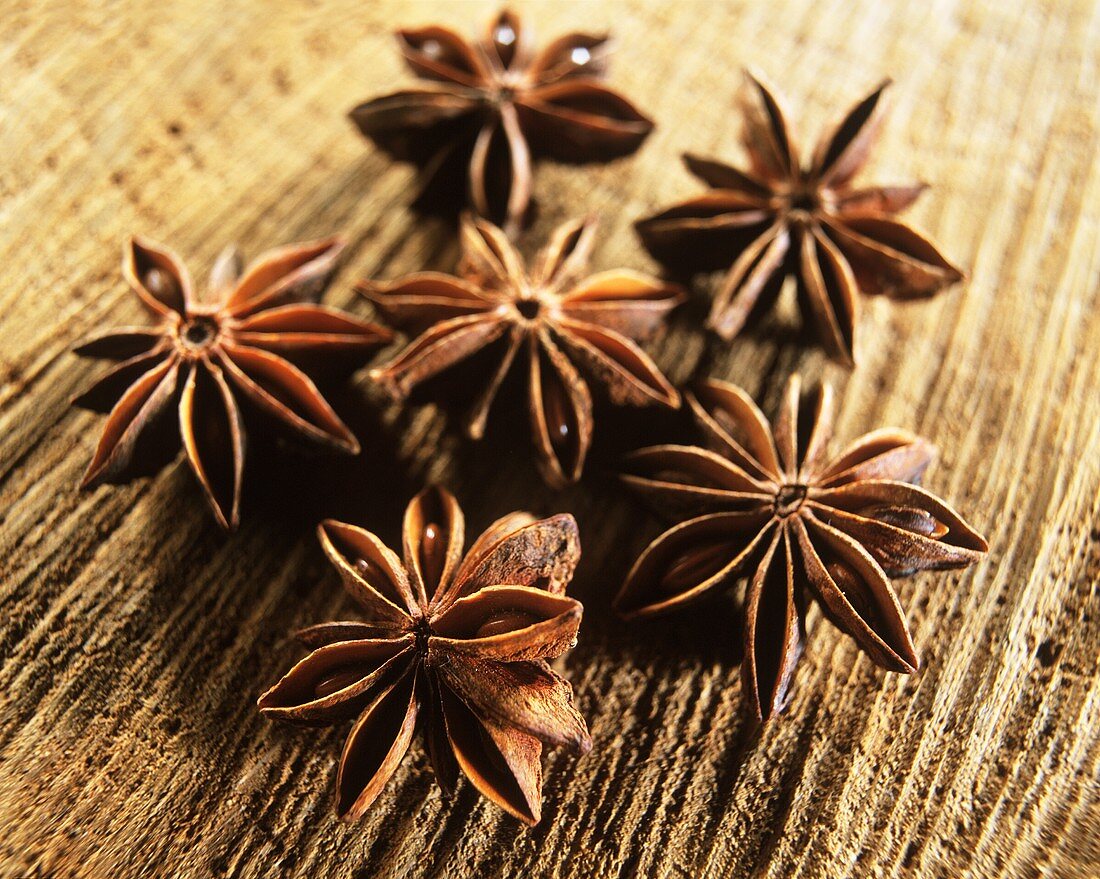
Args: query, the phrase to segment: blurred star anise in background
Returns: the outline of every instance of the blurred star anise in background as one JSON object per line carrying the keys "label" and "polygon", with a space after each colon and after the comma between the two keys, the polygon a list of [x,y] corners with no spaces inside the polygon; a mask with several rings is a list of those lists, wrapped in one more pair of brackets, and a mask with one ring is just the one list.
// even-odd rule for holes
{"label": "blurred star anise in background", "polygon": [[[501,225],[511,236],[525,223],[532,199],[534,161],[543,156],[565,162],[602,162],[634,152],[650,132],[654,124],[623,96],[601,82],[608,48],[608,36],[569,32],[537,51],[532,48],[532,35],[515,14],[504,10],[491,22],[482,38],[470,41],[448,28],[435,26],[397,32],[404,59],[415,74],[430,83],[369,100],[351,110],[351,118],[363,134],[395,158],[417,164],[423,171],[422,203],[456,203],[468,197],[468,204],[481,216]],[[466,193],[447,192],[457,180],[465,183]]]}

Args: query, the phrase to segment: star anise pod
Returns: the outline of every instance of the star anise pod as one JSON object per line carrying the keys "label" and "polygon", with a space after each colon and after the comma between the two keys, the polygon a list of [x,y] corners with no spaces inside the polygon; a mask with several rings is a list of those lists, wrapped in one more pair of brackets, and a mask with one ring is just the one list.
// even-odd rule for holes
{"label": "star anise pod", "polygon": [[394,157],[421,165],[430,181],[450,169],[456,159],[466,165],[470,200],[478,214],[503,224],[512,233],[523,222],[531,200],[533,159],[540,155],[571,162],[604,161],[634,152],[654,125],[625,98],[600,82],[608,49],[607,36],[569,32],[536,53],[531,49],[531,36],[516,14],[504,10],[491,22],[483,38],[471,42],[448,28],[435,26],[397,32],[404,59],[415,74],[434,83],[430,86],[402,90],[361,104],[349,114],[362,133]]}
{"label": "star anise pod", "polygon": [[749,317],[773,306],[787,276],[794,276],[801,309],[830,357],[853,364],[858,291],[901,299],[928,297],[964,277],[920,232],[893,217],[911,205],[927,187],[923,183],[859,188],[852,180],[867,161],[882,120],[884,82],[857,104],[819,144],[805,165],[779,98],[754,76],[745,73],[743,141],[751,168],[747,171],[687,153],[684,157],[688,170],[712,188],[700,195],[635,224],[641,240],[654,256],[667,264],[680,263],[700,272],[729,267],[713,303],[708,325],[728,341],[738,334]]}
{"label": "star anise pod", "polygon": [[369,622],[333,622],[308,627],[297,637],[312,650],[257,702],[266,716],[311,727],[357,718],[346,741],[337,775],[337,812],[341,817],[359,818],[377,797],[404,756],[418,727],[422,732],[437,781],[448,794],[454,790],[460,769],[481,793],[519,819],[533,825],[541,819],[541,744],[565,745],[585,754],[592,744],[584,721],[574,706],[571,687],[546,664],[575,644],[583,605],[563,595],[581,553],[575,520],[567,513],[540,520],[520,511],[497,520],[477,539],[463,558],[464,517],[452,494],[430,487],[411,501],[404,516],[403,560],[369,531],[330,520],[319,527],[320,542],[351,596],[366,612]]}
{"label": "star anise pod", "polygon": [[683,297],[679,289],[637,272],[620,269],[585,275],[596,227],[592,218],[564,223],[555,231],[530,272],[501,229],[485,221],[465,217],[460,230],[463,252],[459,277],[433,272],[417,273],[389,284],[366,282],[359,287],[391,323],[418,335],[391,363],[370,373],[396,399],[403,400],[416,385],[495,343],[496,366],[467,418],[467,434],[474,439],[482,437],[488,412],[499,388],[519,352],[527,368],[530,421],[541,472],[548,483],[557,487],[579,479],[593,432],[592,403],[587,383],[573,361],[604,388],[615,405],[679,407],[679,394],[635,341],[653,333]]}
{"label": "star anise pod", "polygon": [[665,512],[689,516],[656,538],[635,563],[615,603],[620,614],[630,618],[650,616],[677,609],[751,574],[744,600],[742,685],[752,712],[763,721],[782,709],[792,672],[800,655],[806,595],[816,597],[827,616],[879,665],[904,674],[917,670],[919,662],[890,576],[922,570],[966,567],[979,559],[988,548],[984,539],[942,500],[915,485],[934,456],[934,446],[907,431],[890,428],[867,433],[835,457],[826,455],[833,419],[833,394],[828,384],[803,400],[797,374],[788,383],[780,412],[772,428],[748,395],[736,386],[718,381],[704,382],[688,400],[711,449],[674,445],[645,448],[631,455],[626,484]]}
{"label": "star anise pod", "polygon": [[320,297],[344,244],[335,238],[289,246],[264,253],[242,273],[242,262],[235,248],[228,248],[219,258],[211,274],[208,303],[198,302],[186,267],[172,251],[150,240],[135,236],[124,249],[123,272],[132,289],[157,321],[154,326],[111,329],[92,336],[75,349],[78,354],[120,361],[74,401],[74,405],[110,413],[81,487],[126,481],[151,463],[164,464],[165,453],[176,454],[176,439],[164,436],[172,408],[178,404],[179,435],[190,465],[219,524],[228,530],[237,527],[245,451],[245,434],[238,397],[294,434],[346,453],[357,454],[360,445],[299,365],[322,366],[334,360],[359,365],[391,336],[387,330],[343,312],[308,301]]}

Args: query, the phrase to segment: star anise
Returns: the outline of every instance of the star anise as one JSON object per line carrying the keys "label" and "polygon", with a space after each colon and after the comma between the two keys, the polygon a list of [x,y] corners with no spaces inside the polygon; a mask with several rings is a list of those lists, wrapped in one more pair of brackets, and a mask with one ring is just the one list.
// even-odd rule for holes
{"label": "star anise", "polygon": [[803,164],[795,137],[777,96],[748,72],[743,97],[745,119],[742,136],[749,159],[749,171],[685,153],[688,170],[713,189],[635,224],[649,252],[667,264],[681,264],[700,272],[729,267],[713,303],[708,325],[728,341],[738,334],[749,317],[773,306],[788,275],[795,278],[800,306],[830,357],[853,364],[858,291],[901,299],[928,297],[964,277],[920,232],[892,217],[911,205],[926,188],[925,183],[857,188],[852,181],[868,158],[882,120],[884,82],[857,104],[817,146],[809,163]]}
{"label": "star anise", "polygon": [[782,709],[792,672],[800,654],[807,594],[817,598],[827,616],[882,667],[905,674],[918,669],[918,658],[889,575],[968,566],[987,550],[986,541],[947,504],[915,485],[935,454],[932,445],[907,431],[889,428],[867,433],[835,457],[826,456],[833,420],[833,394],[828,384],[804,401],[798,376],[792,377],[772,429],[746,392],[730,384],[709,380],[687,399],[711,449],[668,444],[634,452],[625,483],[663,510],[691,516],[657,537],[633,566],[615,604],[623,617],[644,617],[671,611],[730,585],[752,572],[744,600],[743,691],[756,718],[765,720]]}
{"label": "star anise", "polygon": [[592,400],[585,380],[573,364],[574,360],[605,389],[614,405],[679,407],[679,394],[635,341],[653,333],[683,297],[678,288],[625,268],[585,276],[596,225],[592,218],[564,223],[555,231],[530,272],[501,229],[485,221],[465,217],[460,229],[463,251],[458,277],[432,272],[416,273],[391,284],[365,283],[359,287],[389,321],[406,330],[421,333],[391,363],[370,373],[396,399],[404,399],[414,386],[497,342],[496,366],[467,418],[467,434],[475,439],[482,437],[490,405],[521,348],[528,372],[530,422],[542,475],[555,487],[579,479],[592,434]]}
{"label": "star anise", "polygon": [[538,521],[526,513],[511,513],[492,524],[463,555],[464,517],[455,499],[443,489],[427,488],[407,508],[403,530],[404,562],[369,531],[330,520],[319,526],[320,541],[350,594],[367,613],[369,622],[332,622],[306,628],[297,637],[313,650],[258,700],[265,716],[309,726],[357,719],[346,741],[337,775],[337,812],[341,817],[359,818],[375,800],[403,758],[417,728],[421,729],[438,784],[448,793],[454,790],[460,769],[487,798],[530,825],[541,819],[541,744],[565,745],[585,754],[592,745],[585,723],[573,703],[571,686],[546,664],[575,644],[583,607],[563,594],[581,554],[576,523],[567,513]]}
{"label": "star anise", "polygon": [[276,423],[305,438],[346,453],[358,453],[358,442],[300,367],[338,360],[360,366],[372,350],[390,339],[389,331],[343,312],[306,301],[320,297],[344,244],[335,238],[284,247],[264,253],[242,273],[242,262],[235,248],[228,248],[219,258],[211,274],[209,304],[197,301],[187,269],[170,249],[137,236],[124,249],[123,274],[157,322],[155,326],[114,328],[93,336],[75,349],[78,354],[121,361],[72,402],[79,406],[110,413],[81,487],[125,481],[148,466],[150,458],[163,465],[165,450],[175,455],[175,440],[162,435],[177,401],[179,432],[189,463],[220,526],[232,530],[238,523],[245,440],[238,395]]}
{"label": "star anise", "polygon": [[491,22],[484,37],[471,42],[448,28],[435,26],[397,32],[404,59],[416,75],[435,82],[429,87],[402,90],[359,105],[349,114],[362,133],[396,158],[420,164],[430,182],[452,168],[456,159],[466,166],[470,201],[478,214],[503,224],[512,233],[523,222],[531,200],[533,159],[542,155],[570,162],[604,161],[634,152],[654,125],[625,98],[600,82],[608,49],[607,36],[571,32],[555,40],[538,53],[531,51],[530,35],[515,14],[504,10]]}

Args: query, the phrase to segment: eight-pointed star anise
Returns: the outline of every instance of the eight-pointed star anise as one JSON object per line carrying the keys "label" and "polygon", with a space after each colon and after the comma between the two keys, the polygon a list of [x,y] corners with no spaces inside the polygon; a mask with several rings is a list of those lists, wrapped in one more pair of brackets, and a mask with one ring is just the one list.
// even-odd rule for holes
{"label": "eight-pointed star anise", "polygon": [[219,258],[211,274],[209,303],[196,300],[187,268],[171,250],[137,236],[124,249],[123,273],[132,288],[157,321],[156,326],[115,328],[92,336],[75,349],[78,354],[121,361],[72,402],[79,406],[110,413],[81,487],[123,481],[176,453],[176,440],[162,435],[177,401],[179,433],[189,462],[221,527],[237,527],[246,440],[237,395],[298,435],[350,454],[358,453],[359,443],[298,365],[323,366],[332,362],[360,366],[373,350],[390,339],[389,331],[335,309],[313,304],[325,287],[344,244],[333,238],[268,251],[243,271],[238,251],[230,247]]}
{"label": "eight-pointed star anise", "polygon": [[685,153],[686,167],[713,189],[635,224],[644,245],[660,260],[699,271],[728,270],[713,303],[708,325],[727,340],[735,337],[750,316],[760,314],[774,305],[787,276],[794,276],[803,317],[811,323],[829,356],[849,364],[854,362],[857,291],[902,299],[927,297],[964,277],[921,233],[892,217],[912,204],[926,187],[922,184],[856,187],[852,180],[866,162],[881,124],[884,83],[856,105],[818,145],[806,166],[778,97],[755,77],[746,73],[742,138],[751,164],[749,172]]}
{"label": "eight-pointed star anise", "polygon": [[430,87],[403,90],[368,101],[351,111],[351,117],[362,133],[396,158],[413,162],[423,167],[429,180],[450,171],[457,159],[467,166],[469,197],[475,211],[514,232],[525,219],[532,192],[532,161],[538,154],[570,162],[603,161],[633,152],[652,129],[652,123],[625,98],[600,82],[607,51],[607,36],[571,33],[554,40],[540,52],[532,52],[529,32],[521,27],[519,17],[505,10],[492,21],[484,38],[473,42],[442,26],[400,31],[398,36],[406,62],[418,76],[436,82]]}
{"label": "eight-pointed star anise", "polygon": [[592,400],[585,380],[571,361],[577,361],[589,377],[603,386],[614,405],[679,407],[679,394],[635,341],[652,334],[684,296],[679,289],[626,268],[585,275],[596,227],[593,219],[566,222],[555,231],[530,272],[501,229],[485,221],[465,217],[461,227],[462,255],[458,277],[432,272],[417,273],[390,284],[364,283],[359,287],[389,321],[406,330],[421,333],[392,362],[370,374],[397,399],[404,399],[414,386],[495,343],[500,356],[467,421],[467,434],[475,439],[482,437],[489,409],[519,350],[528,370],[530,422],[541,472],[548,483],[556,487],[579,479],[592,434]]}
{"label": "eight-pointed star anise", "polygon": [[978,560],[987,549],[986,541],[942,500],[914,485],[932,459],[934,447],[904,430],[882,429],[866,434],[834,458],[826,455],[833,418],[833,396],[828,384],[804,401],[797,376],[792,377],[773,430],[747,394],[731,384],[709,380],[687,398],[712,450],[667,444],[634,452],[625,483],[663,511],[691,515],[655,539],[633,566],[615,604],[625,617],[643,617],[671,611],[751,574],[744,601],[742,681],[749,707],[763,721],[782,709],[788,685],[800,651],[806,593],[817,598],[827,616],[881,666],[897,672],[915,672],[919,662],[898,600],[888,576],[921,570],[964,567]]}
{"label": "eight-pointed star anise", "polygon": [[573,703],[571,686],[545,663],[574,645],[583,610],[580,603],[563,595],[580,554],[576,522],[567,513],[538,521],[526,513],[511,513],[489,526],[463,557],[464,517],[454,498],[443,489],[427,488],[407,508],[403,531],[404,562],[367,530],[328,520],[319,529],[321,543],[352,597],[366,610],[369,622],[336,622],[312,626],[299,633],[299,639],[314,650],[258,700],[266,716],[312,726],[357,718],[346,741],[337,775],[337,811],[342,817],[359,818],[375,800],[403,758],[417,728],[421,729],[438,784],[448,793],[454,790],[460,769],[483,795],[530,825],[541,819],[541,743],[569,746],[584,754],[592,746],[585,723]]}

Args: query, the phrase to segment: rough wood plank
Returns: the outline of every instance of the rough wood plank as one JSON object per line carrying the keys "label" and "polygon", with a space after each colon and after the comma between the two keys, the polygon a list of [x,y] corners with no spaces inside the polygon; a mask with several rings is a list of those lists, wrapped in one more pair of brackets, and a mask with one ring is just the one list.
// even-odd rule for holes
{"label": "rough wood plank", "polygon": [[[353,279],[452,266],[455,250],[447,229],[405,210],[411,174],[364,147],[343,117],[354,102],[406,80],[387,34],[394,25],[441,21],[476,28],[495,8],[487,2],[265,3],[260,0],[79,4],[7,0],[0,9],[0,265],[0,876],[502,876],[1094,876],[1100,873],[1100,611],[1100,162],[1100,7],[1090,1],[1022,4],[953,0],[928,4],[791,0],[773,3],[517,3],[545,34],[611,25],[619,41],[612,78],[660,123],[637,157],[600,168],[541,167],[542,214],[528,244],[573,211],[605,214],[596,265],[650,267],[629,230],[632,219],[693,190],[674,157],[684,149],[731,156],[738,122],[729,104],[742,64],[758,65],[782,85],[809,133],[884,75],[895,77],[894,109],[872,172],[884,180],[924,177],[935,185],[913,214],[972,276],[960,290],[911,307],[864,301],[862,366],[850,376],[799,347],[783,319],[725,349],[696,330],[701,304],[687,308],[654,352],[678,381],[702,370],[741,383],[771,406],[788,371],[831,375],[842,387],[841,437],[888,423],[919,430],[943,449],[928,481],[991,537],[989,561],[963,574],[914,576],[900,587],[924,670],[909,678],[880,672],[815,612],[788,714],[756,738],[742,719],[730,605],[628,630],[610,614],[609,599],[644,540],[638,512],[606,475],[618,450],[679,429],[665,419],[605,418],[586,484],[556,495],[540,487],[526,459],[526,431],[501,411],[484,446],[463,445],[434,410],[386,410],[363,378],[338,403],[365,442],[358,461],[302,462],[287,473],[253,472],[244,528],[228,541],[217,532],[182,466],[124,488],[75,492],[100,421],[66,406],[97,370],[67,352],[88,330],[140,317],[117,271],[120,242],[134,231],[169,241],[199,270],[231,239],[251,251],[340,229],[353,244],[328,300],[367,313],[350,290]],[[291,658],[290,631],[348,609],[311,533],[322,514],[365,522],[393,541],[404,500],[428,478],[449,483],[478,527],[512,507],[577,513],[585,551],[573,590],[588,606],[580,646],[565,660],[597,744],[586,759],[549,755],[543,824],[529,833],[464,787],[446,802],[417,748],[363,823],[334,821],[330,790],[341,733],[287,730],[259,719],[252,700]]]}

